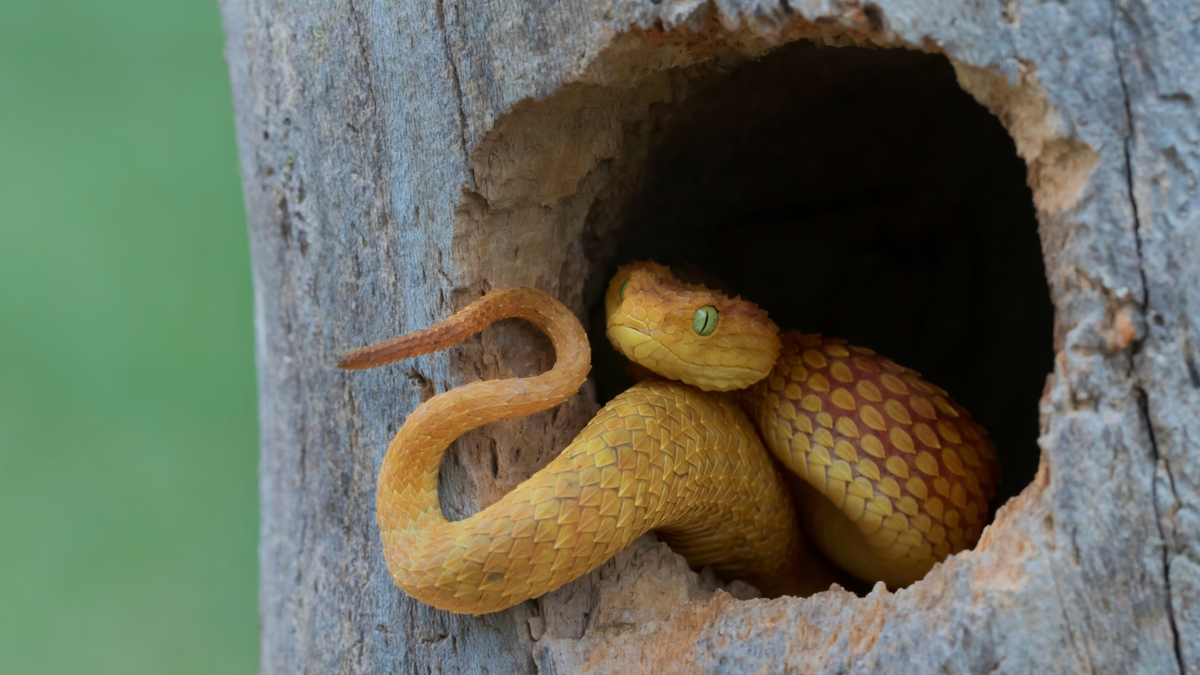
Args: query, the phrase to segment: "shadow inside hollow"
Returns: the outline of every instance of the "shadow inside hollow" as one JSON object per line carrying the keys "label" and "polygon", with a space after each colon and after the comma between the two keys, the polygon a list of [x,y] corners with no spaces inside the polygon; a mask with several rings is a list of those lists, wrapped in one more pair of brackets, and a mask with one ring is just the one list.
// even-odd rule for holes
{"label": "shadow inside hollow", "polygon": [[[995,505],[1018,493],[1033,478],[1038,462],[1038,400],[1052,364],[1052,305],[1049,301],[1031,192],[1026,184],[1026,169],[1001,123],[958,87],[952,67],[943,57],[902,50],[836,49],[799,44],[738,68],[665,114],[609,273],[624,262],[651,257],[661,263],[694,265],[768,310],[780,327],[821,333],[876,350],[943,386],[988,429],[997,447],[1003,474]],[[603,403],[629,385],[622,362],[603,337],[603,308],[596,304],[591,322],[598,396]]]}

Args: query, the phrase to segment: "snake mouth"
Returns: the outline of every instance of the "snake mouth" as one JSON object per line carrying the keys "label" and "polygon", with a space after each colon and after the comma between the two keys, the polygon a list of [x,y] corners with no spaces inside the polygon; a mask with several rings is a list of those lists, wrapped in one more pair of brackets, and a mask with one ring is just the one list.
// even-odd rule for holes
{"label": "snake mouth", "polygon": [[659,349],[667,351],[665,347],[644,332],[633,327],[625,325],[610,325],[607,330],[608,336],[618,347],[623,354],[632,360],[640,362]]}
{"label": "snake mouth", "polygon": [[760,369],[735,365],[715,365],[689,362],[647,332],[628,325],[610,324],[607,333],[610,340],[625,357],[664,377],[679,380],[707,391],[727,391],[744,388],[763,378],[767,373]]}

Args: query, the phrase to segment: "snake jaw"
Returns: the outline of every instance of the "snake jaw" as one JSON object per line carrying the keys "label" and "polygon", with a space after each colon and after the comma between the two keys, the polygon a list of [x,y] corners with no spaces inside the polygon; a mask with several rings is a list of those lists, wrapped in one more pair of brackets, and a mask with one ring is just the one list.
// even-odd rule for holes
{"label": "snake jaw", "polygon": [[[732,298],[701,285],[682,283],[667,268],[647,260],[622,267],[611,281],[606,298],[609,339],[627,358],[667,378],[678,380],[708,391],[727,391],[749,387],[769,374],[780,351],[778,328],[759,307],[738,297]],[[698,334],[694,326],[696,311],[707,307],[715,309],[718,319],[716,329],[705,335]]]}
{"label": "snake jaw", "polygon": [[[632,326],[610,325],[606,335],[620,352],[632,361],[664,377],[681,381],[707,391],[729,391],[748,387],[765,377],[775,361],[767,351],[724,364],[691,363],[670,349],[661,337],[638,330]],[[710,351],[718,358],[723,356],[720,352]]]}

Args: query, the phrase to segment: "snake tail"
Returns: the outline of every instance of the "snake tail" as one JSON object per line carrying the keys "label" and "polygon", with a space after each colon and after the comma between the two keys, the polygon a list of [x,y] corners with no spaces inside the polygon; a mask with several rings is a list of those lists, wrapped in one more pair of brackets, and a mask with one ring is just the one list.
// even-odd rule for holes
{"label": "snake tail", "polygon": [[481,614],[500,610],[550,591],[589,572],[648,530],[655,530],[693,565],[711,564],[721,574],[745,579],[771,593],[810,591],[794,574],[803,546],[788,489],[748,417],[730,397],[702,392],[675,382],[654,381],[631,388],[606,405],[554,461],[497,502],[461,521],[447,522],[441,510],[437,490],[439,463],[446,448],[462,433],[492,421],[530,414],[558,404],[577,391],[588,373],[590,354],[583,329],[570,311],[539,290],[522,288],[497,290],[434,327],[346,355],[347,367],[369,367],[450,346],[500,318],[525,317],[549,334],[558,355],[553,369],[537,377],[475,382],[435,396],[414,410],[389,446],[378,479],[377,516],[389,573],[404,592],[421,602],[456,613]]}
{"label": "snake tail", "polygon": [[569,372],[571,376],[563,382],[578,382],[567,396],[574,393],[582,384],[590,367],[590,349],[580,323],[566,307],[542,291],[525,287],[509,287],[490,292],[447,319],[427,328],[409,333],[387,341],[348,352],[337,364],[340,369],[359,370],[372,368],[445,349],[470,337],[493,323],[506,318],[520,318],[530,321],[551,338],[557,354],[556,379]]}

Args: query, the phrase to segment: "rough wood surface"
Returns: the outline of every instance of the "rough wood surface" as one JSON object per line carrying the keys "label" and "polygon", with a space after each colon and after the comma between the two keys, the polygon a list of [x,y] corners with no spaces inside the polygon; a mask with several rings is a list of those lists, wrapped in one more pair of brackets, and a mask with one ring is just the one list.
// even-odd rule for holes
{"label": "rough wood surface", "polygon": [[[1200,162],[1200,6],[1189,0],[1093,0],[976,2],[684,0],[565,0],[557,3],[222,0],[254,267],[260,418],[262,672],[389,672],[779,672],[1200,672],[1200,201],[1196,199]],[[977,549],[957,556],[908,589],[859,597],[837,590],[808,599],[739,600],[683,567],[676,556],[649,541],[540,601],[478,619],[430,610],[400,595],[385,572],[374,515],[374,479],[388,439],[421,398],[471,379],[531,373],[549,364],[549,345],[522,325],[500,325],[458,349],[367,374],[345,374],[332,367],[342,350],[430,324],[490,288],[523,283],[548,290],[585,317],[649,146],[650,121],[696,90],[710,74],[800,39],[925,50],[949,57],[962,87],[999,116],[1028,166],[1055,317],[1055,363],[1040,404],[1042,465],[1035,480],[1000,512]],[[596,409],[587,391],[555,411],[481,430],[458,442],[446,462],[442,484],[451,518],[487,504],[551,458]]]}

